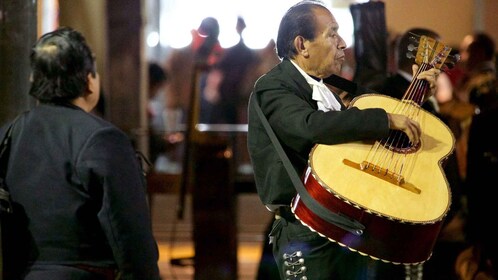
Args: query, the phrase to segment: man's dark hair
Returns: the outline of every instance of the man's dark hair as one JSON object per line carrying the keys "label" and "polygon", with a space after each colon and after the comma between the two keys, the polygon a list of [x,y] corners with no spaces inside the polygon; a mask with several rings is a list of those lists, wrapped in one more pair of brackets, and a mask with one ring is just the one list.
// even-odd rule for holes
{"label": "man's dark hair", "polygon": [[308,40],[312,40],[315,38],[316,24],[316,20],[313,11],[314,8],[326,8],[323,2],[314,0],[306,0],[298,3],[293,6],[286,12],[281,21],[279,27],[276,44],[277,50],[277,55],[282,59],[289,59],[297,55],[297,51],[294,47],[293,43],[295,36],[301,36]]}
{"label": "man's dark hair", "polygon": [[95,61],[92,52],[82,34],[69,27],[61,27],[56,30],[45,34],[37,41],[33,48],[30,56],[32,72],[32,82],[29,94],[42,102],[63,102],[71,100],[80,96],[84,93],[87,86],[87,77],[90,72],[94,78],[96,74]]}

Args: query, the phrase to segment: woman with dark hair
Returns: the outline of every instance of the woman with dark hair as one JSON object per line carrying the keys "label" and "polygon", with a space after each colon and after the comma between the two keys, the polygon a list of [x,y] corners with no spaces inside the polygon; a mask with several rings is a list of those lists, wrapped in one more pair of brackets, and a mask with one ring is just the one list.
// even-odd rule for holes
{"label": "woman with dark hair", "polygon": [[496,237],[496,231],[486,223],[486,217],[494,213],[489,211],[494,203],[494,188],[491,182],[495,182],[498,177],[498,137],[492,132],[497,128],[498,106],[498,79],[496,65],[495,43],[488,34],[477,33],[472,36],[473,41],[468,45],[467,52],[468,57],[466,64],[468,72],[466,76],[467,81],[463,93],[469,98],[469,102],[475,109],[465,124],[463,132],[467,132],[464,158],[466,171],[465,184],[467,215],[465,229],[465,235],[468,247],[459,254],[456,264],[456,269],[461,279],[498,279],[498,243]]}
{"label": "woman with dark hair", "polygon": [[[62,279],[159,279],[158,260],[158,248],[153,236],[146,195],[145,179],[139,161],[128,136],[112,124],[91,113],[100,98],[100,82],[93,55],[83,36],[72,28],[62,27],[41,37],[34,46],[31,53],[32,83],[30,94],[39,101],[37,106],[19,116],[13,123],[11,148],[5,182],[10,192],[14,208],[14,221],[24,221],[24,228],[13,233],[10,239],[6,239],[5,268],[9,270],[7,279],[55,280]],[[2,139],[6,130],[4,126],[0,132]]]}

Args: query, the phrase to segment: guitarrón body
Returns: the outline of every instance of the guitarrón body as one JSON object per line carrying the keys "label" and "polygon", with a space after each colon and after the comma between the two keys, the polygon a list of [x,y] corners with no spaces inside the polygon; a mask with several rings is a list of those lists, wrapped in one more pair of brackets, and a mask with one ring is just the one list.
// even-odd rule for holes
{"label": "guitarr\u00f3n body", "polygon": [[443,162],[453,150],[455,140],[450,130],[441,120],[414,104],[378,94],[362,95],[353,101],[353,105],[360,108],[377,107],[383,108],[388,112],[396,111],[399,106],[404,106],[405,110],[416,112],[416,119],[420,124],[422,131],[420,144],[416,147],[402,146],[395,147],[379,142],[358,142],[335,145],[316,145],[310,154],[309,163],[310,171],[305,178],[305,187],[315,199],[330,210],[350,217],[365,225],[364,233],[359,236],[353,234],[323,220],[308,209],[297,195],[292,204],[293,210],[297,218],[308,227],[333,241],[372,258],[395,263],[420,263],[430,258],[433,246],[441,228],[443,219],[450,207],[451,193],[442,166]]}

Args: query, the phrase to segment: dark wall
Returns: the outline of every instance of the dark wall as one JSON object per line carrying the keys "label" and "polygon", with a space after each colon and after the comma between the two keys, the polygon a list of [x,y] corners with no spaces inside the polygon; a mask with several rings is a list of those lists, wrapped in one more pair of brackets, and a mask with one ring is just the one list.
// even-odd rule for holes
{"label": "dark wall", "polygon": [[60,1],[60,13],[59,20],[60,25],[71,26],[84,34],[89,44],[96,54],[98,69],[101,79],[103,102],[104,100],[102,116],[119,127],[137,142],[143,141],[140,137],[143,125],[141,115],[145,107],[141,105],[142,67],[141,30],[142,26],[141,9],[141,0],[130,0],[126,1],[116,0],[96,1],[72,0],[70,1]]}
{"label": "dark wall", "polygon": [[36,39],[37,26],[36,19],[36,1],[28,0],[18,0],[14,1],[6,0],[0,0],[0,125],[12,119],[19,113],[29,108],[35,104],[34,99],[29,96],[29,77],[30,73],[29,58],[30,50]]}
{"label": "dark wall", "polygon": [[141,100],[141,76],[142,70],[141,56],[142,51],[141,46],[141,31],[142,25],[141,12],[141,0],[135,0],[126,1],[118,0],[108,0],[106,12],[107,16],[108,34],[107,49],[108,81],[109,89],[107,102],[109,111],[107,115],[110,121],[116,124],[131,135],[135,137],[140,136],[142,130],[141,119]]}

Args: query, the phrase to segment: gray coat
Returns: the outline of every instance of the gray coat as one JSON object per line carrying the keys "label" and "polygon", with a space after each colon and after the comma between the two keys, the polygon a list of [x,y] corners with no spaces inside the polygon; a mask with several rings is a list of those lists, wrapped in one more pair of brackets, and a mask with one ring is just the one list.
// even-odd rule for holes
{"label": "gray coat", "polygon": [[[26,248],[24,259],[33,266],[27,270],[27,279],[62,279],[70,275],[71,279],[87,279],[84,272],[70,267],[76,264],[120,269],[123,279],[159,279],[158,262],[158,249],[152,233],[151,221],[146,198],[146,184],[134,150],[128,136],[110,123],[71,105],[41,104],[22,115],[15,123],[12,138],[12,144],[6,179],[17,215],[23,215],[26,220],[25,235],[18,233],[16,249]],[[5,126],[0,132],[2,138],[5,131]]]}

